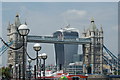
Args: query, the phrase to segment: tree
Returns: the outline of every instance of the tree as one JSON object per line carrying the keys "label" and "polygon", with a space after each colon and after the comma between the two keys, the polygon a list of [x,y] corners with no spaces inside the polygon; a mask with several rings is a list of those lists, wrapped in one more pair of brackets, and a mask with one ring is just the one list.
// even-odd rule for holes
{"label": "tree", "polygon": [[2,76],[2,68],[0,68],[0,76]]}
{"label": "tree", "polygon": [[2,67],[1,69],[0,67],[0,71],[2,75],[2,78],[7,78],[9,80],[11,77],[11,71],[10,67]]}
{"label": "tree", "polygon": [[[115,71],[114,74],[117,75],[117,71]],[[118,75],[120,75],[120,71],[118,71]]]}

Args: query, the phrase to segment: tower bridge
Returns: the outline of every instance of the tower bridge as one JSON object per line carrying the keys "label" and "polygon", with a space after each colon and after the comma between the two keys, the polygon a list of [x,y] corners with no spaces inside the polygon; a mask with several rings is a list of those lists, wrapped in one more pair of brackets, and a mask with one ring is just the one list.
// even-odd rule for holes
{"label": "tower bridge", "polygon": [[[55,44],[55,46],[64,46],[68,47],[68,45],[60,45],[58,44],[63,44],[78,45],[82,45],[83,57],[83,73],[90,73],[94,74],[94,73],[98,74],[102,74],[103,72],[103,68],[104,60],[107,61],[107,64],[112,64],[116,66],[118,65],[114,63],[118,63],[118,58],[105,47],[104,44],[103,37],[104,39],[103,32],[102,26],[99,30],[96,26],[94,22],[94,18],[93,20],[92,18],[90,26],[88,29],[84,30],[83,35],[82,33],[83,37],[82,38],[76,37],[72,38],[68,38],[68,36],[64,36],[68,33],[66,33],[68,30],[70,33],[70,29],[66,27],[66,32],[62,31],[60,30],[56,32],[55,32],[53,36],[43,36],[33,35],[29,35],[26,37],[26,41],[30,43],[48,43]],[[22,40],[20,36],[17,31],[17,29],[21,24],[20,20],[19,19],[19,15],[16,15],[15,20],[15,24],[9,24],[7,29],[8,31],[8,35],[7,33],[8,39],[8,45],[17,48],[22,42]],[[18,63],[22,63],[22,49],[17,50],[17,51],[10,49],[8,49],[8,65],[12,64],[14,66]],[[105,49],[108,54],[109,55],[116,61],[114,62],[108,62],[103,54],[103,48]],[[56,63],[59,65],[62,64],[64,66],[65,62],[64,64],[65,61],[64,61],[61,63],[61,59],[57,58],[62,55],[57,53],[56,59]],[[7,46],[3,46],[5,47],[2,47],[0,52],[1,52],[2,55],[7,49]],[[65,49],[68,49],[64,47],[62,47]],[[73,45],[72,49],[74,47]],[[71,48],[70,52],[72,50]]]}

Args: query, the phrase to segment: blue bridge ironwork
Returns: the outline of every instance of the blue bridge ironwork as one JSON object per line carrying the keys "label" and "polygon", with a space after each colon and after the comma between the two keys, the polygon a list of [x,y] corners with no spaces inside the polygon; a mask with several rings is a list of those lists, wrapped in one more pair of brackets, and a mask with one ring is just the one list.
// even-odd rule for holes
{"label": "blue bridge ironwork", "polygon": [[[0,49],[0,56],[2,56],[2,54],[9,48],[5,45],[3,45]],[[11,46],[13,43],[13,41],[9,42],[11,43],[7,42],[8,46]]]}
{"label": "blue bridge ironwork", "polygon": [[[87,44],[91,43],[91,38],[80,38],[72,39],[68,39],[62,38],[64,39],[54,37],[52,36],[40,36],[28,35],[27,38],[27,42],[34,43],[54,43],[69,44]],[[113,66],[113,64],[116,68],[117,70],[118,61],[118,57],[117,57],[108,49],[103,45],[103,47],[106,51],[108,55],[112,58],[112,61],[109,61],[106,56],[103,55],[103,60],[105,60],[107,64],[110,64],[108,65]],[[2,56],[2,54],[9,48],[7,46],[3,45],[0,49],[0,56]],[[11,43],[7,43],[10,47],[13,43],[13,41],[9,42]]]}
{"label": "blue bridge ironwork", "polygon": [[103,58],[107,63],[109,65],[112,67],[114,66],[116,71],[118,67],[118,57],[117,57],[108,49],[107,48],[107,47],[103,45],[103,47],[109,56],[110,56],[111,60],[110,60],[105,56],[103,54]]}

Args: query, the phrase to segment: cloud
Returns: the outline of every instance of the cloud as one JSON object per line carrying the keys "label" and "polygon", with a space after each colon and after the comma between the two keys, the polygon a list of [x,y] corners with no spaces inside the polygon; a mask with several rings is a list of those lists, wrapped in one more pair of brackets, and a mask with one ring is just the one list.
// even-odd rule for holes
{"label": "cloud", "polygon": [[7,2],[118,2],[120,0],[2,0],[0,1]]}
{"label": "cloud", "polygon": [[74,10],[69,10],[65,13],[70,14],[75,14],[81,16],[82,16],[86,15],[86,11],[77,10],[73,9]]}
{"label": "cloud", "polygon": [[117,31],[118,33],[118,26],[116,25],[117,26],[113,26],[112,29],[113,31]]}
{"label": "cloud", "polygon": [[70,19],[79,19],[85,17],[87,13],[86,11],[82,10],[70,9],[72,10],[68,10],[66,11],[62,14],[65,18]]}

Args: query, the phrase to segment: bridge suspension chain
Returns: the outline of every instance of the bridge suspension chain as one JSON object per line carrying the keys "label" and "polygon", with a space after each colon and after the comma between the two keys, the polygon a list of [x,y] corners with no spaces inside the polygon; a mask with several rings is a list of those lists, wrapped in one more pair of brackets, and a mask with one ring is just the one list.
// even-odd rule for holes
{"label": "bridge suspension chain", "polygon": [[0,37],[1,40],[4,44],[5,45],[10,48],[10,49],[15,50],[21,49],[23,45],[19,46],[21,47],[15,48],[14,48],[10,46]]}
{"label": "bridge suspension chain", "polygon": [[[1,47],[3,48],[0,48],[0,52],[1,52],[0,56],[2,56],[2,55],[8,48],[8,47],[13,50],[17,50],[22,48],[23,46],[22,44],[20,47],[16,48],[10,47],[13,43],[13,42],[12,40],[9,44],[8,42],[6,43],[0,36],[1,41],[5,44]],[[36,60],[37,58],[38,57],[34,58],[30,57],[28,53],[27,54],[27,50],[26,52],[27,56],[32,60]]]}
{"label": "bridge suspension chain", "polygon": [[109,55],[113,58],[118,59],[112,52],[103,45],[103,47]]}
{"label": "bridge suspension chain", "polygon": [[[112,58],[113,61],[108,60],[107,62],[109,65],[113,65],[112,64],[116,66],[114,67],[117,67],[118,59],[112,52],[103,45],[103,47],[106,51],[108,55]],[[107,60],[107,58],[108,57],[104,56],[103,57],[105,61],[105,57]]]}
{"label": "bridge suspension chain", "polygon": [[9,48],[13,50],[16,50],[21,49],[22,46],[21,46],[17,48],[14,48],[10,46],[12,45],[14,41],[9,42],[5,42],[0,36],[0,39],[3,43],[4,44],[0,49],[0,54],[1,52],[0,56],[2,56],[7,49]]}
{"label": "bridge suspension chain", "polygon": [[[3,45],[0,49],[0,54],[1,52],[0,56],[2,56],[2,54],[9,48],[5,45]],[[8,43],[6,43],[10,46],[14,43],[12,42]]]}

